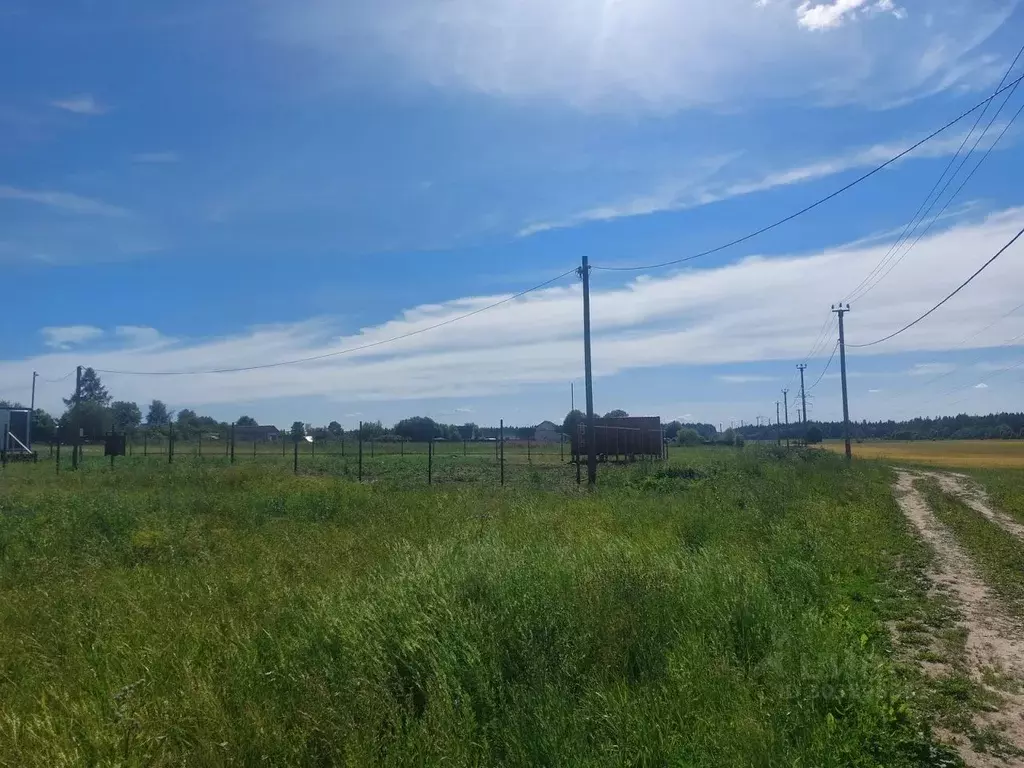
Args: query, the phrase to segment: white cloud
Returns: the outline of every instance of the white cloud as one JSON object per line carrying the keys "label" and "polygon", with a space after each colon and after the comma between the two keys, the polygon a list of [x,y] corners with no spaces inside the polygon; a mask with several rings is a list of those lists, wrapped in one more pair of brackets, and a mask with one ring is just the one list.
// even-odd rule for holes
{"label": "white cloud", "polygon": [[[399,341],[306,364],[219,375],[135,377],[104,373],[104,380],[118,397],[146,401],[156,396],[178,407],[318,396],[339,402],[470,398],[514,393],[532,385],[559,386],[579,377],[581,362],[580,286],[572,283],[546,289],[448,326]],[[598,378],[672,365],[703,366],[777,360],[788,376],[814,343],[829,310],[828,301],[812,302],[807,297],[840,296],[858,282],[888,250],[885,243],[856,248],[842,247],[804,256],[750,258],[727,266],[640,277],[623,285],[606,273],[594,272],[592,302],[594,371]],[[386,323],[339,335],[328,319],[259,327],[226,337],[111,350],[108,345],[0,363],[0,387],[15,386],[34,370],[51,379],[80,363],[107,370],[168,371],[242,367],[335,353],[426,328],[502,299],[479,296],[412,308]],[[921,241],[916,251],[847,316],[847,340],[858,344],[882,337],[924,312],[1006,242],[1024,223],[1024,209],[1011,209],[973,223],[964,223]],[[995,263],[968,288],[922,324],[884,344],[848,353],[850,378],[867,375],[862,361],[869,355],[961,349],[960,340],[1019,303],[1024,290],[1024,273],[1012,253]],[[968,348],[1000,347],[1006,343],[1009,328],[999,324],[969,340]],[[811,361],[808,377],[815,377],[832,347]],[[52,338],[65,343],[82,340],[81,332]],[[88,329],[85,337],[99,337],[99,329]]]}
{"label": "white cloud", "polygon": [[948,363],[920,363],[915,365],[905,373],[909,375],[914,376],[929,376],[949,373],[956,370],[956,366]]}
{"label": "white cloud", "polygon": [[78,114],[89,115],[101,115],[107,112],[108,108],[98,103],[91,94],[85,93],[69,97],[50,101],[50,106]]}
{"label": "white cloud", "polygon": [[155,152],[137,153],[132,156],[132,162],[139,164],[172,164],[180,162],[180,158],[177,153],[168,151],[162,152]]}
{"label": "white cloud", "polygon": [[93,199],[66,192],[52,191],[36,191],[0,185],[0,199],[5,199],[36,203],[71,213],[86,215],[112,217],[118,218],[131,216],[130,212],[126,209]]}
{"label": "white cloud", "polygon": [[76,326],[52,327],[45,327],[40,330],[45,345],[60,350],[68,349],[73,346],[97,339],[103,335],[102,329],[96,327],[84,325],[74,325]]}
{"label": "white cloud", "polygon": [[[380,0],[371,4],[350,0],[301,0],[272,8],[264,23],[264,33],[279,41],[320,51],[338,78],[381,74],[385,79],[414,80],[432,88],[450,89],[511,99],[548,99],[592,110],[641,105],[659,110],[693,106],[730,105],[761,97],[807,98],[830,103],[891,101],[971,81],[983,63],[973,51],[1007,19],[1017,0],[947,0],[931,9],[931,23],[881,24],[880,14],[904,16],[902,10],[883,1],[841,0],[814,3],[792,0],[756,4],[751,0],[569,0],[556,3],[545,0]],[[816,31],[848,19],[857,11],[865,23],[843,25],[826,36]]]}
{"label": "white cloud", "polygon": [[140,347],[146,347],[164,343],[170,343],[171,340],[165,339],[156,328],[141,326],[119,326],[115,328],[115,334],[119,337],[126,340],[127,343]]}
{"label": "white cloud", "polygon": [[871,394],[875,394],[880,393],[884,390],[878,389],[870,389],[867,391]]}
{"label": "white cloud", "polygon": [[[530,224],[518,232],[519,237],[527,237],[541,232],[577,226],[587,223],[687,209],[796,184],[812,181],[856,169],[867,169],[885,162],[916,143],[917,139],[907,139],[901,142],[880,143],[869,147],[854,149],[840,155],[782,170],[771,171],[747,180],[721,180],[714,178],[695,178],[660,184],[656,190],[622,200],[593,207],[560,219]],[[960,149],[967,132],[933,139],[903,160],[946,157],[954,154]],[[999,135],[1001,127],[991,131],[992,140]],[[997,145],[1004,149],[1013,145],[1009,142]],[[724,163],[715,170],[726,167]]]}
{"label": "white cloud", "polygon": [[761,375],[721,375],[716,378],[725,383],[734,384],[759,383],[777,381],[776,377]]}
{"label": "white cloud", "polygon": [[852,19],[858,14],[870,16],[882,13],[890,14],[900,20],[906,19],[906,12],[901,8],[896,7],[893,0],[833,0],[833,2],[814,4],[808,1],[802,3],[797,10],[798,22],[800,26],[810,30],[833,29]]}
{"label": "white cloud", "polygon": [[984,383],[980,383],[976,385],[975,384],[974,389],[987,389],[990,387],[986,384]]}

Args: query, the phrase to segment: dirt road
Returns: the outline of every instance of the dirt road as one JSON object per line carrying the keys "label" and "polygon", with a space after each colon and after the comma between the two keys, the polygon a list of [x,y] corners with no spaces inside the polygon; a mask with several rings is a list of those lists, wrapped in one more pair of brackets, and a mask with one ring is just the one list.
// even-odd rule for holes
{"label": "dirt road", "polygon": [[[973,509],[995,523],[1024,538],[1024,528],[991,508],[982,492],[969,486],[964,477],[952,474],[898,470],[894,492],[902,510],[925,542],[931,546],[936,555],[933,571],[929,576],[935,589],[950,596],[958,606],[962,617],[962,628],[966,633],[966,667],[971,678],[990,692],[998,703],[995,711],[978,713],[975,717],[976,728],[995,730],[1012,747],[1024,751],[1024,697],[1019,692],[1024,681],[1024,627],[1002,609],[970,558],[960,546],[952,532],[939,521],[914,483],[924,477],[932,477],[948,492],[958,496]],[[1023,764],[977,751],[968,743],[956,743],[957,748],[967,765],[985,767]],[[997,690],[990,685],[993,680],[1004,681]]]}

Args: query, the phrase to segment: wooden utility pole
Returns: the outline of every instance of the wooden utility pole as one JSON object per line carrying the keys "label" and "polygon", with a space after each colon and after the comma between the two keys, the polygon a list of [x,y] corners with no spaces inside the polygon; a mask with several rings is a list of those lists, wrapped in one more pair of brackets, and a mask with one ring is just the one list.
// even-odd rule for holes
{"label": "wooden utility pole", "polygon": [[34,415],[35,408],[34,407],[35,398],[36,380],[38,376],[37,372],[33,371],[32,378],[32,382],[30,408],[30,412],[27,427],[27,440],[28,446],[31,450],[32,444],[32,422]]}
{"label": "wooden utility pole", "polygon": [[74,415],[72,419],[73,439],[73,445],[72,468],[77,471],[79,464],[80,442],[81,429],[80,424],[81,385],[82,373],[82,366],[78,365],[76,369],[76,385],[74,401],[75,402]]}
{"label": "wooden utility pole", "polygon": [[852,455],[849,420],[847,377],[845,349],[844,320],[844,314],[850,311],[849,304],[844,307],[841,303],[837,305],[833,305],[832,309],[838,316],[840,358],[843,408],[845,452],[846,459],[851,461]]}
{"label": "wooden utility pole", "polygon": [[587,255],[583,256],[581,266],[578,271],[583,283],[583,303],[585,378],[587,414],[588,484],[591,488],[596,484],[597,466],[597,461],[595,431],[595,419],[593,403],[592,363],[591,348],[590,289],[590,269]]}
{"label": "wooden utility pole", "polygon": [[787,449],[789,446],[789,435],[788,398],[788,387],[782,390],[784,398],[784,408],[786,431],[786,441]]}
{"label": "wooden utility pole", "polygon": [[806,394],[804,377],[804,373],[807,367],[806,363],[796,366],[800,372],[801,386],[802,418],[802,423],[805,427],[807,422],[806,401]]}

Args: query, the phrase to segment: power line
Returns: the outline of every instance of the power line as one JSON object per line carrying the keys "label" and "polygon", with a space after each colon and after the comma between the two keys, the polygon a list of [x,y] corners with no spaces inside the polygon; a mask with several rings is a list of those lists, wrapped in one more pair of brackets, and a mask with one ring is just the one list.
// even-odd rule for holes
{"label": "power line", "polygon": [[807,390],[809,392],[815,388],[823,379],[830,367],[834,359],[839,347],[839,342],[837,341],[830,357],[824,369],[817,379]]}
{"label": "power line", "polygon": [[[933,195],[950,171],[987,112],[992,101],[987,102],[968,133],[964,137],[960,145],[945,167],[912,217],[907,223],[897,239],[878,263],[844,299],[848,303],[865,295],[886,276],[913,248],[921,237],[882,275],[872,284],[868,286],[872,279],[878,275],[893,258],[928,215],[967,161],[980,141],[986,134],[1013,94],[1012,89],[994,116],[955,170],[949,177],[939,193],[932,199]],[[1024,51],[1023,46],[1002,78],[993,95],[998,94]],[[942,209],[944,211],[960,191],[959,188]],[[928,230],[941,213],[941,211],[929,225]],[[1010,86],[1015,90],[1019,82]]]}
{"label": "power line", "polygon": [[905,150],[837,190],[809,205],[773,223],[717,247],[686,257],[650,265],[626,267],[592,266],[592,269],[607,271],[646,271],[675,265],[695,260],[724,250],[752,239],[787,223],[835,198],[870,178],[914,151],[979,109],[985,106],[1003,92],[1024,80],[1023,75],[1012,82],[1007,84],[987,98]]}
{"label": "power line", "polygon": [[544,288],[576,272],[575,267],[542,283],[489,305],[430,326],[393,337],[338,351],[299,359],[243,367],[192,371],[128,371],[95,369],[97,373],[102,373],[116,375],[157,376],[201,375],[243,372],[308,363],[378,347],[422,334],[464,320],[518,299],[528,294]]}
{"label": "power line", "polygon": [[1024,234],[1023,227],[1013,238],[966,280],[947,296],[926,312],[899,330],[882,338],[866,344],[848,344],[852,348],[861,348],[870,347],[887,341],[905,332],[932,314],[951,299],[969,284],[1000,256]]}
{"label": "power line", "polygon": [[[1024,307],[1023,302],[977,331],[963,339],[951,349],[959,349],[999,323]],[[953,367],[949,370],[939,373],[913,389],[916,391],[922,391],[933,384],[952,375],[957,372],[957,368]],[[894,393],[887,393],[883,400],[891,400],[897,396],[907,394],[909,390],[902,390]],[[1003,342],[1000,346],[1006,346],[1011,345],[1020,338],[1024,338],[1024,333],[1016,337]],[[926,404],[935,398],[931,398],[918,404],[920,405]]]}
{"label": "power line", "polygon": [[[910,245],[899,255],[901,247],[898,243],[892,253],[891,263],[877,277],[871,284],[863,288],[853,300],[862,299],[876,287],[901,263],[929,232],[976,173],[1024,109],[1023,103],[1000,133],[941,208],[931,219]],[[925,213],[925,217],[938,201],[990,129],[1012,95],[1012,90],[992,119],[982,132],[959,166]],[[923,221],[923,217],[913,228],[910,233],[912,235]]]}
{"label": "power line", "polygon": [[53,384],[62,382],[74,375],[77,371],[73,369],[63,376],[55,379],[47,379],[40,377],[40,380],[45,383]]}

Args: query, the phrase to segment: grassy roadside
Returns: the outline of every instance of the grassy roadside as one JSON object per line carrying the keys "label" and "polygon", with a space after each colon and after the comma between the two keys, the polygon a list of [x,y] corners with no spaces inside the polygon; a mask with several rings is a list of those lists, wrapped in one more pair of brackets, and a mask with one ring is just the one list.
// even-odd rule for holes
{"label": "grassy roadside", "polygon": [[982,485],[997,508],[1024,524],[1024,470],[1014,469],[973,469],[967,471],[978,483]]}
{"label": "grassy roadside", "polygon": [[610,474],[596,494],[468,487],[398,490],[244,467],[213,467],[190,463],[48,477],[10,472],[0,496],[0,765],[350,764],[355,765],[478,764],[923,766],[956,763],[930,736],[930,723],[942,708],[918,673],[895,655],[886,623],[913,619],[940,631],[950,621],[926,596],[927,551],[912,537],[891,497],[889,472],[872,464],[848,468],[824,453],[693,451],[667,466],[640,466]]}
{"label": "grassy roadside", "polygon": [[1018,617],[1024,616],[1024,585],[1021,581],[1021,574],[1024,570],[1024,542],[998,525],[973,510],[959,499],[942,491],[938,483],[930,478],[917,481],[929,504],[940,521],[954,532],[959,542],[978,566],[987,582],[1001,599],[1008,610]]}

